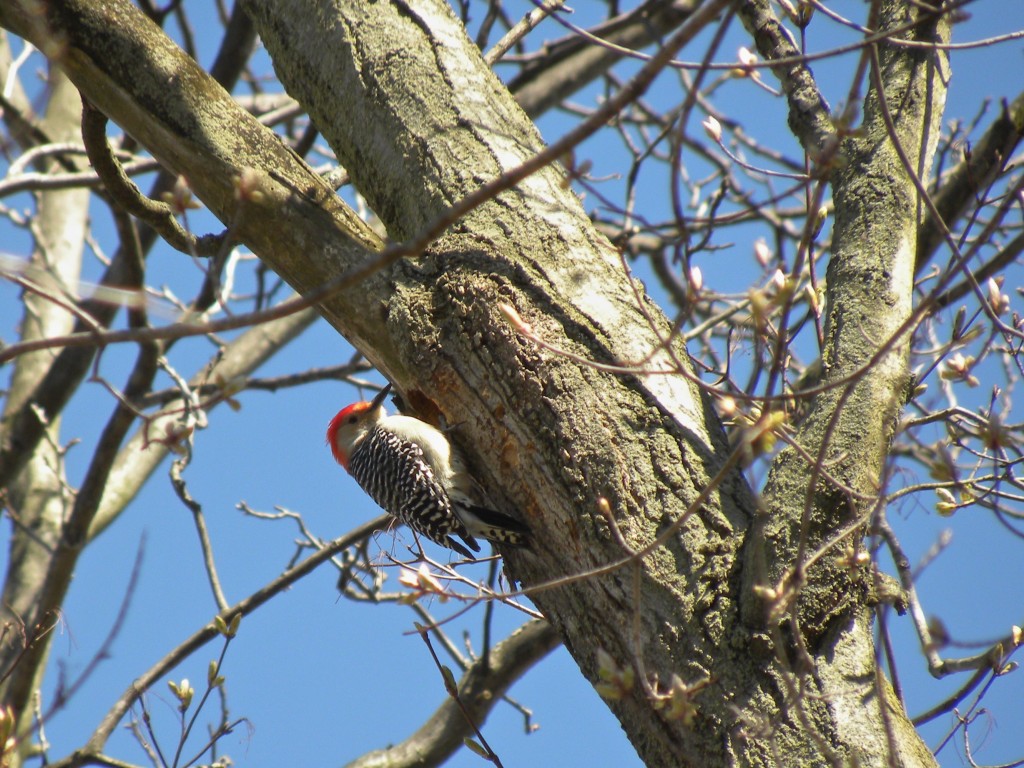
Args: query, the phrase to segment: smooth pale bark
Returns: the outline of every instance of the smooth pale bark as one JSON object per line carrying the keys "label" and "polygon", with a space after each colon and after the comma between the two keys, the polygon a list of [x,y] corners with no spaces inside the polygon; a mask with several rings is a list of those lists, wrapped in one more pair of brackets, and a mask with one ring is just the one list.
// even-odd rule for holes
{"label": "smooth pale bark", "polygon": [[[457,441],[473,448],[474,466],[496,505],[526,520],[536,535],[532,549],[505,553],[510,572],[530,587],[615,562],[624,554],[600,508],[606,503],[628,547],[641,548],[678,519],[725,464],[729,448],[705,393],[683,376],[685,353],[663,316],[628,279],[613,248],[597,233],[557,167],[548,167],[461,219],[420,258],[402,262],[325,304],[323,313],[391,377],[422,416],[446,415]],[[815,640],[815,669],[794,669],[758,610],[739,611],[753,584],[789,565],[796,550],[791,541],[772,558],[742,557],[756,506],[740,474],[732,470],[670,539],[639,564],[538,592],[533,598],[558,630],[588,680],[599,681],[599,653],[664,693],[677,677],[683,684],[710,681],[692,700],[692,723],[654,700],[636,680],[608,702],[647,765],[822,765],[831,761],[888,765],[864,595],[855,590],[837,612],[819,607],[811,619],[830,619]],[[446,5],[437,1],[247,4],[283,81],[312,116],[395,239],[413,236],[455,202],[533,155],[542,146],[535,130],[485,64]],[[187,175],[197,195],[255,252],[301,292],[366,261],[379,244],[322,182],[224,94],[130,5],[113,0],[103,5],[68,2],[52,10],[43,33],[16,10],[0,9],[0,22],[42,44],[57,29],[64,47],[54,54],[87,96],[177,172]],[[806,464],[773,509],[781,530],[798,528],[809,471]],[[930,756],[895,707],[897,750],[907,764],[930,764]],[[544,351],[514,332],[498,307],[511,304],[540,337],[575,357]],[[829,281],[834,345],[864,331],[841,322],[847,298]],[[869,392],[894,409],[902,382],[898,363]],[[261,194],[239,200],[233,180],[247,168]],[[613,374],[579,360],[639,368],[634,374]],[[909,300],[909,283],[889,281],[900,308]],[[885,429],[871,432],[873,455],[884,455]],[[902,138],[916,158],[923,138],[911,131]],[[883,203],[916,207],[901,194]],[[921,55],[893,49],[895,61]],[[865,215],[851,199],[851,221]]]}
{"label": "smooth pale bark", "polygon": [[[52,563],[51,554],[60,539],[62,525],[73,503],[73,493],[64,476],[61,449],[60,420],[58,415],[45,426],[45,438],[27,460],[22,471],[6,489],[5,503],[20,524],[12,533],[0,602],[0,627],[11,627],[8,637],[15,638],[22,620],[33,617],[40,590]],[[59,296],[77,290],[88,219],[89,190],[71,190],[40,192],[34,231],[36,242],[27,276],[43,293],[26,289],[23,296],[24,314],[20,328],[23,340],[66,334],[74,324],[74,316],[44,293]],[[79,134],[81,102],[77,90],[58,69],[51,71],[49,85],[52,90],[40,128],[56,142],[74,142]],[[19,357],[4,402],[4,417],[31,407],[30,397],[36,382],[47,372],[56,352],[46,349]],[[23,674],[12,674],[0,688],[2,699],[10,703],[18,716],[17,731],[28,730],[32,724],[31,692],[41,686],[49,642],[40,643],[38,664],[24,666]],[[19,642],[9,642],[0,647],[0,670],[10,670],[21,649]],[[56,612],[49,619],[56,622]]]}

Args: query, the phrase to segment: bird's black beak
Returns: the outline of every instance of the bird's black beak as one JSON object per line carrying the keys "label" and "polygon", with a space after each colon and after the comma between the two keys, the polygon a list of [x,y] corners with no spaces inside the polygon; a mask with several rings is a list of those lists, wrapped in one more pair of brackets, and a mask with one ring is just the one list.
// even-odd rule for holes
{"label": "bird's black beak", "polygon": [[385,399],[391,391],[393,385],[389,382],[384,387],[374,398],[371,402],[371,409],[374,410],[382,406]]}

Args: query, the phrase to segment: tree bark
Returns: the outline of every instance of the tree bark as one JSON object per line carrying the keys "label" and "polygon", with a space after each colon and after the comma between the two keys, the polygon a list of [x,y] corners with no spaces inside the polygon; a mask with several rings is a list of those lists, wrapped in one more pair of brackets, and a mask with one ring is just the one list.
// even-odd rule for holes
{"label": "tree bark", "polygon": [[[26,461],[23,470],[8,487],[5,502],[20,524],[11,538],[11,546],[0,599],[0,627],[10,627],[11,637],[36,634],[33,626],[23,627],[22,622],[34,615],[41,588],[52,564],[52,552],[60,542],[63,526],[73,503],[73,493],[66,480],[60,442],[60,415],[50,419],[44,428],[45,438]],[[38,200],[39,211],[35,231],[37,246],[31,257],[30,281],[46,291],[59,292],[77,287],[88,219],[89,190],[73,189],[40,193]],[[58,69],[52,68],[48,83],[52,93],[40,129],[54,141],[73,141],[79,132],[81,103],[77,90]],[[42,338],[66,334],[74,323],[74,315],[45,296],[26,290],[23,300],[25,311],[22,323],[22,339]],[[28,730],[32,722],[31,693],[41,685],[49,646],[49,639],[37,641],[38,662],[15,671],[0,691],[18,715],[16,730]],[[35,386],[52,364],[55,353],[49,349],[19,357],[13,373],[4,408],[5,419],[17,412],[31,408],[31,395]],[[21,649],[20,641],[0,646],[0,670],[9,670]],[[59,620],[56,611],[49,618],[52,624]]]}
{"label": "tree bark", "polygon": [[[773,464],[763,496],[764,511],[748,544],[745,574],[751,592],[756,581],[773,586],[778,596],[772,610],[790,622],[788,630],[803,639],[800,662],[815,670],[811,677],[836,710],[837,739],[853,747],[862,764],[932,764],[933,757],[915,733],[874,661],[870,605],[878,586],[870,569],[855,567],[842,552],[858,550],[870,519],[882,503],[888,455],[901,409],[910,391],[909,355],[913,318],[913,280],[918,232],[927,214],[922,195],[939,135],[949,73],[947,56],[941,49],[905,48],[887,41],[869,49],[870,84],[862,127],[842,143],[833,180],[836,220],[829,266],[822,385],[792,442]],[[950,39],[948,20],[924,6],[889,0],[878,4],[877,30],[917,23],[903,35],[916,42],[945,43]],[[853,689],[872,680],[880,695],[859,703],[840,691]],[[751,615],[761,609],[748,602]]]}
{"label": "tree bark", "polygon": [[[586,677],[600,688],[646,765],[723,765],[932,764],[932,759],[879,678],[872,649],[866,589],[850,589],[838,604],[817,597],[865,580],[824,564],[809,577],[800,615],[778,618],[757,601],[754,587],[771,586],[859,511],[860,495],[837,498],[833,487],[814,499],[813,536],[805,536],[803,510],[812,466],[788,453],[774,476],[768,514],[752,529],[757,505],[734,460],[709,396],[690,374],[685,350],[666,319],[627,275],[614,248],[596,231],[558,167],[551,164],[457,220],[421,257],[396,263],[323,303],[323,314],[390,377],[420,417],[444,416],[497,507],[522,518],[534,531],[531,548],[505,552],[507,566],[556,628]],[[420,234],[457,202],[541,151],[540,137],[441,0],[315,3],[250,0],[246,5],[286,87],[307,109],[395,241]],[[81,0],[54,4],[41,21],[10,5],[0,9],[0,22],[52,54],[87,97],[179,174],[244,243],[302,293],[370,260],[382,245],[320,179],[253,120],[134,8],[121,0],[99,5]],[[863,265],[849,238],[872,222],[867,207],[856,201],[852,169],[836,189],[847,208],[829,281],[830,333],[829,376],[835,381],[872,359],[908,315],[917,203],[903,185],[876,204],[896,211],[903,236],[896,252],[873,249]],[[844,483],[874,493],[907,372],[901,337],[885,356],[878,382],[819,395],[808,429],[842,451],[860,434],[868,462]],[[882,44],[885,93],[905,109],[898,136],[922,169],[927,167],[932,87],[927,55]],[[537,346],[510,325],[500,306],[510,305],[555,352]],[[874,335],[861,325],[878,306],[891,307]],[[880,180],[887,184],[901,173],[889,150]],[[868,167],[873,157],[852,143],[851,166]],[[866,421],[836,417],[854,401]],[[846,296],[867,275],[876,291]],[[804,667],[799,632],[808,632],[810,667]],[[872,348],[847,351],[857,334],[873,342]],[[628,554],[648,547],[646,556],[621,563]],[[891,1],[885,20],[906,9]],[[889,141],[876,130],[873,149]]]}

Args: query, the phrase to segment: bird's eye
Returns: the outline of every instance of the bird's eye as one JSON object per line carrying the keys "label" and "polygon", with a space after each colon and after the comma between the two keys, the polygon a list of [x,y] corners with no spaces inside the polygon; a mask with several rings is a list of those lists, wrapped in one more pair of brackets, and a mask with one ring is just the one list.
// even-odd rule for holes
{"label": "bird's eye", "polygon": [[357,419],[357,417],[353,415],[348,418],[347,423],[352,424],[356,423]]}

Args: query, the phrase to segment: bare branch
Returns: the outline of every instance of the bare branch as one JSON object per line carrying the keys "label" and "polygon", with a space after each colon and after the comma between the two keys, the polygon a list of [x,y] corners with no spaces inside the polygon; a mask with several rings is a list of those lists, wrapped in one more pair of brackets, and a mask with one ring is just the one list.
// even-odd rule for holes
{"label": "bare branch", "polygon": [[473,730],[466,717],[478,726],[482,725],[493,706],[502,700],[505,691],[531,667],[559,645],[559,636],[545,620],[533,620],[496,645],[487,656],[476,660],[462,677],[458,686],[458,701],[449,697],[414,734],[404,741],[386,749],[368,753],[348,764],[346,768],[368,768],[385,765],[395,768],[441,764],[462,745],[464,740]]}

